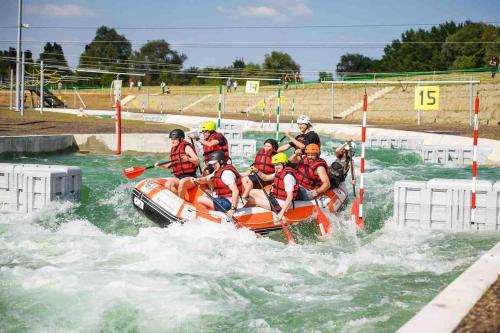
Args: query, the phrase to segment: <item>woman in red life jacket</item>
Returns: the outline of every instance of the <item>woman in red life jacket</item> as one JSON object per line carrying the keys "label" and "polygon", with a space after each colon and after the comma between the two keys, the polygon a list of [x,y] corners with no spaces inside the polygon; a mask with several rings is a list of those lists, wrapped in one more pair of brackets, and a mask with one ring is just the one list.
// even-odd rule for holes
{"label": "woman in red life jacket", "polygon": [[281,220],[293,201],[297,199],[298,191],[298,185],[296,179],[295,170],[288,165],[288,159],[285,153],[278,153],[272,156],[272,163],[275,169],[275,173],[268,175],[264,174],[254,166],[252,168],[257,175],[264,180],[269,181],[274,181],[270,195],[271,200],[268,200],[263,190],[254,189],[250,191],[249,201],[249,205],[255,205],[276,212],[278,220]]}
{"label": "woman in red life jacket", "polygon": [[[284,152],[291,148],[295,149],[294,150],[294,155],[301,157],[304,153],[304,150],[307,145],[313,143],[321,147],[320,139],[317,133],[311,130],[312,126],[310,117],[306,115],[301,115],[296,122],[301,133],[294,138],[291,132],[286,132],[286,136],[290,139],[290,142],[286,144],[279,147],[277,151],[280,152]],[[292,161],[293,160],[294,156],[291,156]]]}
{"label": "woman in red life jacket", "polygon": [[201,143],[203,147],[203,153],[204,157],[205,165],[208,165],[208,161],[210,154],[216,151],[224,151],[224,162],[227,163],[229,156],[229,151],[227,139],[225,137],[222,133],[216,132],[216,123],[213,121],[208,121],[201,124],[202,137],[196,137],[193,133],[189,134],[189,137],[193,138]]}
{"label": "woman in red life jacket", "polygon": [[326,161],[319,157],[320,155],[320,149],[318,145],[314,144],[310,144],[305,147],[305,156],[299,163],[296,168],[297,181],[300,187],[300,195],[301,200],[312,200],[327,191],[330,187],[330,183],[328,175],[328,167]]}
{"label": "woman in red life jacket", "polygon": [[[196,171],[199,164],[199,159],[192,144],[184,140],[185,138],[185,133],[180,129],[174,129],[169,134],[171,144],[170,157],[171,162],[165,165],[159,167],[169,169],[173,172],[174,177],[167,178],[165,185],[167,189],[177,194],[181,183],[185,180],[188,180],[193,177],[196,177]],[[158,167],[158,163],[155,163],[155,167]]]}
{"label": "woman in red life jacket", "polygon": [[208,164],[213,166],[215,171],[210,175],[199,178],[197,181],[204,183],[211,181],[214,187],[214,201],[205,195],[198,197],[198,203],[211,210],[225,211],[227,216],[231,219],[237,208],[239,198],[242,191],[242,183],[240,174],[235,167],[225,162],[225,153],[222,151],[215,151],[208,157]]}
{"label": "woman in red life jacket", "polygon": [[[263,147],[258,152],[255,158],[253,165],[256,169],[267,175],[275,173],[274,167],[272,163],[272,156],[276,154],[276,151],[278,147],[278,142],[273,139],[267,139],[264,143]],[[242,177],[243,186],[244,190],[242,195],[242,199],[244,203],[248,198],[250,191],[254,188],[260,188],[259,183],[256,177],[258,177],[250,168],[249,172],[242,174],[243,178]],[[264,187],[272,182],[271,181],[262,181]]]}

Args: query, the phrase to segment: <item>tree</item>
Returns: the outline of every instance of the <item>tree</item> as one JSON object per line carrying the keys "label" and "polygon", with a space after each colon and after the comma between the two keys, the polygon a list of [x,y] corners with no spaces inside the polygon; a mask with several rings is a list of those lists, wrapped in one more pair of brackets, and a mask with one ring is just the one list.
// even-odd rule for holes
{"label": "tree", "polygon": [[71,72],[68,67],[67,61],[65,58],[63,50],[61,45],[55,42],[52,44],[49,42],[47,42],[44,47],[43,52],[40,54],[38,62],[44,60],[44,66],[52,67],[56,68],[58,73],[62,76],[70,74]]}
{"label": "tree", "polygon": [[[145,70],[147,75],[144,80],[146,84],[158,84],[161,79],[160,77],[165,78],[166,72],[170,69],[178,70],[181,69],[184,62],[187,58],[185,54],[172,50],[169,43],[164,40],[152,40],[143,45],[138,52],[135,52],[132,59],[136,62],[135,69],[141,69]],[[163,71],[163,75],[159,75]]]}
{"label": "tree", "polygon": [[[79,67],[84,68],[96,68],[104,70],[117,71],[126,71],[127,67],[123,63],[130,58],[132,51],[131,43],[124,36],[117,33],[115,29],[109,28],[105,26],[102,26],[96,30],[96,34],[92,42],[85,46],[85,51],[81,54],[79,62]],[[101,78],[101,84],[109,84],[111,76],[102,76],[89,73],[85,73],[85,76],[95,76]]]}
{"label": "tree", "polygon": [[500,28],[490,25],[482,23],[476,23],[466,22],[463,28],[448,37],[442,48],[442,53],[449,64],[450,68],[459,69],[477,67],[482,67],[488,64],[491,56],[500,54]]}
{"label": "tree", "polygon": [[[0,83],[10,82],[10,69],[14,69],[14,79],[15,81],[16,62],[17,50],[10,46],[8,50],[0,51]],[[30,72],[31,68],[30,63],[34,62],[33,61],[32,56],[32,52],[29,50],[24,51],[26,64],[26,70]]]}
{"label": "tree", "polygon": [[360,54],[353,54],[347,53],[342,55],[340,60],[336,67],[336,71],[339,76],[342,76],[346,74],[353,73],[364,73],[369,72],[373,64],[373,60],[370,58]]}
{"label": "tree", "polygon": [[324,81],[332,81],[333,79],[333,74],[330,72],[321,71],[320,73],[319,71],[319,82]]}
{"label": "tree", "polygon": [[275,76],[278,74],[288,73],[291,74],[296,72],[300,72],[300,65],[295,62],[289,54],[281,52],[276,51],[272,51],[271,54],[265,54],[263,65],[263,68],[267,70],[272,72],[269,76],[277,77]]}
{"label": "tree", "polygon": [[233,62],[232,67],[235,68],[241,69],[245,68],[245,63],[243,58],[236,58]]}

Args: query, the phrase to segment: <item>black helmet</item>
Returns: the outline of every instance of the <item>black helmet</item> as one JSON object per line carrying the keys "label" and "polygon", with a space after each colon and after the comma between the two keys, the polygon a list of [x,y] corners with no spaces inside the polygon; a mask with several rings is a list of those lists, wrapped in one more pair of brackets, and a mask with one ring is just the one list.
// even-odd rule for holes
{"label": "black helmet", "polygon": [[[212,152],[209,157],[208,162],[210,164],[212,164],[214,162],[222,162],[226,159],[224,151],[220,150],[218,150],[213,152]],[[211,161],[212,163],[210,163]]]}
{"label": "black helmet", "polygon": [[183,130],[179,129],[173,129],[169,134],[169,138],[172,139],[183,139],[185,138],[185,134]]}
{"label": "black helmet", "polygon": [[275,151],[278,149],[278,142],[274,139],[268,139],[264,141],[264,144],[269,143],[270,143]]}

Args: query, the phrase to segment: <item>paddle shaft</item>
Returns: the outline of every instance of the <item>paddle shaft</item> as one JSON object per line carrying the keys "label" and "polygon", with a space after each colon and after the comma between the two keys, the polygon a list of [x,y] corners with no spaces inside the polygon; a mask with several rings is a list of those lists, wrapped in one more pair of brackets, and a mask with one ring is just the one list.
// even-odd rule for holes
{"label": "paddle shaft", "polygon": [[[190,140],[195,150],[195,154],[196,153],[196,149],[195,144],[193,138],[190,137]],[[198,167],[200,174],[201,175],[202,175],[202,171],[201,168],[200,163],[198,163]]]}
{"label": "paddle shaft", "polygon": [[355,173],[354,175],[355,170],[354,166],[352,153],[350,151],[349,155],[350,153],[351,175],[353,191],[353,195],[355,199],[356,198],[355,181]]}

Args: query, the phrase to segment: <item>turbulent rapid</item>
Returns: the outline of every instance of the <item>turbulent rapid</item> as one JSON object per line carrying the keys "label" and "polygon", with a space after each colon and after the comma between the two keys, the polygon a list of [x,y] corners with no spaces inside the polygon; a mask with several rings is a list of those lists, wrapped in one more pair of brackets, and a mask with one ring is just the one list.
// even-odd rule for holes
{"label": "turbulent rapid", "polygon": [[[349,221],[348,208],[338,216],[332,216],[333,231],[322,241],[305,239],[293,247],[266,237],[257,239],[253,232],[228,224],[203,223],[195,221],[162,229],[134,210],[130,197],[134,182],[126,182],[121,169],[131,165],[147,165],[159,158],[150,156],[69,155],[17,158],[5,162],[77,165],[82,168],[84,188],[81,203],[55,203],[41,211],[24,216],[0,214],[0,331],[15,332],[96,332],[119,331],[142,332],[368,332],[386,332],[396,330],[486,250],[500,240],[500,235],[486,232],[453,232],[400,227],[391,222],[393,182],[400,179],[423,180],[434,178],[470,178],[470,167],[425,165],[415,153],[387,150],[368,150],[367,157],[366,190],[366,232],[358,234]],[[500,168],[479,168],[479,179],[500,180]],[[331,149],[339,143],[322,137],[325,147]],[[235,160],[235,165],[245,169],[251,160]],[[266,136],[250,132],[246,137],[255,138],[261,143]],[[144,176],[159,177],[166,174],[161,170],[154,170]]]}

